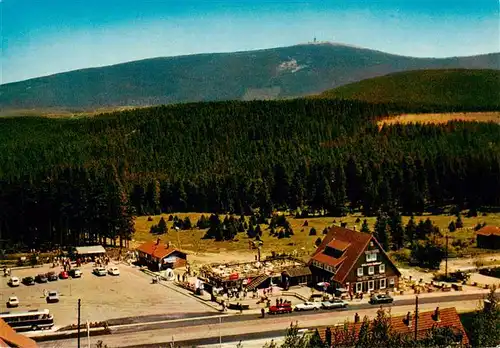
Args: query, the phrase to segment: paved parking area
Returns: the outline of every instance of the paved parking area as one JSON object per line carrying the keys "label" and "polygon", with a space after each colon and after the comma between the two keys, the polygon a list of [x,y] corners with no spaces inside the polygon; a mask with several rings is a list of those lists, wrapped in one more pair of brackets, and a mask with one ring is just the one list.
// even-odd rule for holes
{"label": "paved parking area", "polygon": [[[13,295],[18,296],[20,303],[18,310],[41,309],[46,308],[50,309],[55,319],[55,329],[77,323],[77,301],[81,298],[81,320],[95,322],[117,318],[151,315],[160,315],[172,314],[185,315],[210,312],[210,308],[194,299],[158,284],[151,284],[151,278],[136,268],[121,264],[117,265],[120,271],[120,276],[107,276],[99,277],[92,274],[93,264],[87,264],[80,267],[83,273],[82,278],[61,280],[30,286],[21,285],[15,288],[10,288],[7,284],[9,277],[1,277],[0,284],[1,299],[0,308],[1,312],[7,311],[6,304],[8,297]],[[53,271],[59,273],[60,268],[51,269],[49,265],[43,266],[45,267],[13,270],[12,275],[20,278]],[[44,295],[44,290],[57,290],[60,295],[60,303],[47,304]]]}

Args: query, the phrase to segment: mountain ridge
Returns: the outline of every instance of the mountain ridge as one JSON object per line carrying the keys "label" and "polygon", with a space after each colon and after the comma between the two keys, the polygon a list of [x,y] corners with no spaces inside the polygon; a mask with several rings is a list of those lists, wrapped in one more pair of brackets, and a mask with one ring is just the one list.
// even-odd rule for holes
{"label": "mountain ridge", "polygon": [[355,82],[400,71],[443,68],[500,69],[500,54],[496,53],[474,56],[442,58],[420,58],[401,56],[370,49],[354,47],[341,44],[317,43],[276,48],[226,53],[207,53],[168,57],[157,57],[100,67],[81,69],[0,85],[0,109],[5,110],[48,108],[77,108],[86,110],[104,107],[138,106],[205,101],[267,99],[283,99],[317,94],[329,89]]}

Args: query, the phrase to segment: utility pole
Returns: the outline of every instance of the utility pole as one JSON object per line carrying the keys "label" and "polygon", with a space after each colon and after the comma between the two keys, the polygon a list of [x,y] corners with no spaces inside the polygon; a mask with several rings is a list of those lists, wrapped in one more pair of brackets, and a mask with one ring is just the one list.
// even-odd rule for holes
{"label": "utility pole", "polygon": [[80,317],[81,307],[81,299],[78,299],[78,326],[77,330],[78,334],[77,343],[77,347],[80,348],[80,323],[81,315]]}
{"label": "utility pole", "polygon": [[416,296],[415,309],[415,329],[414,336],[416,342],[418,335],[418,295]]}
{"label": "utility pole", "polygon": [[223,317],[219,316],[219,346],[220,348],[222,347],[222,343],[221,328],[222,318]]}
{"label": "utility pole", "polygon": [[447,281],[448,277],[448,239],[449,237],[447,232],[446,235],[446,249],[445,266],[445,278]]}

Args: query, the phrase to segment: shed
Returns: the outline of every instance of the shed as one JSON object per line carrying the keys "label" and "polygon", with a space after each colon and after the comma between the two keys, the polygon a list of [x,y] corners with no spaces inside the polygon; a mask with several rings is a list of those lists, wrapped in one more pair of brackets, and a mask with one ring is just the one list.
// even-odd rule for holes
{"label": "shed", "polygon": [[153,270],[163,270],[171,267],[171,269],[185,266],[187,262],[187,254],[170,246],[169,243],[163,244],[159,238],[156,242],[154,241],[144,243],[137,248],[139,264],[144,265]]}
{"label": "shed", "polygon": [[477,244],[478,248],[493,249],[500,249],[500,228],[496,226],[490,226],[488,225],[483,227],[476,232],[477,240]]}

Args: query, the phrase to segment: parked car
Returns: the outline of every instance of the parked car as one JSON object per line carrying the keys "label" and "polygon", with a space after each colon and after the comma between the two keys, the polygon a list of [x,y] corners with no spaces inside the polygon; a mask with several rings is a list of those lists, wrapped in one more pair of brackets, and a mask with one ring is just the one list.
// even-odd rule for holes
{"label": "parked car", "polygon": [[93,273],[97,276],[106,276],[107,272],[105,271],[107,270],[101,267],[98,267],[93,269]]}
{"label": "parked car", "polygon": [[59,295],[57,291],[49,291],[46,298],[47,303],[54,303],[59,302]]}
{"label": "parked car", "polygon": [[16,287],[20,285],[20,281],[18,277],[11,277],[8,282],[8,285],[11,287]]}
{"label": "parked car", "polygon": [[321,302],[305,302],[295,306],[295,311],[302,311],[317,310],[321,308]]}
{"label": "parked car", "polygon": [[394,300],[390,295],[386,294],[375,294],[370,298],[369,303],[372,304],[373,304],[392,303]]}
{"label": "parked car", "polygon": [[57,281],[58,279],[58,277],[56,273],[54,272],[48,272],[46,276],[47,276],[48,281]]}
{"label": "parked car", "polygon": [[59,278],[62,279],[68,279],[69,275],[68,276],[68,272],[64,271],[61,271],[59,274]]}
{"label": "parked car", "polygon": [[35,277],[35,281],[39,283],[47,283],[48,279],[46,275],[44,274],[39,274]]}
{"label": "parked car", "polygon": [[327,301],[323,301],[321,304],[322,308],[326,309],[330,309],[347,308],[348,304],[347,302],[340,299],[338,299],[334,298],[334,299]]}
{"label": "parked car", "polygon": [[116,276],[120,275],[120,272],[118,268],[116,267],[111,267],[108,269],[108,273],[111,275]]}
{"label": "parked car", "polygon": [[24,277],[22,281],[23,284],[28,285],[35,285],[35,281],[33,277],[29,276],[28,277]]}
{"label": "parked car", "polygon": [[17,307],[19,306],[19,300],[17,296],[12,296],[8,298],[7,305],[8,308]]}
{"label": "parked car", "polygon": [[69,272],[69,276],[71,276],[73,278],[80,278],[82,274],[82,272],[78,269],[71,269]]}
{"label": "parked car", "polygon": [[281,314],[290,313],[292,312],[292,308],[290,304],[286,303],[285,304],[277,306],[271,306],[269,309],[269,314]]}

